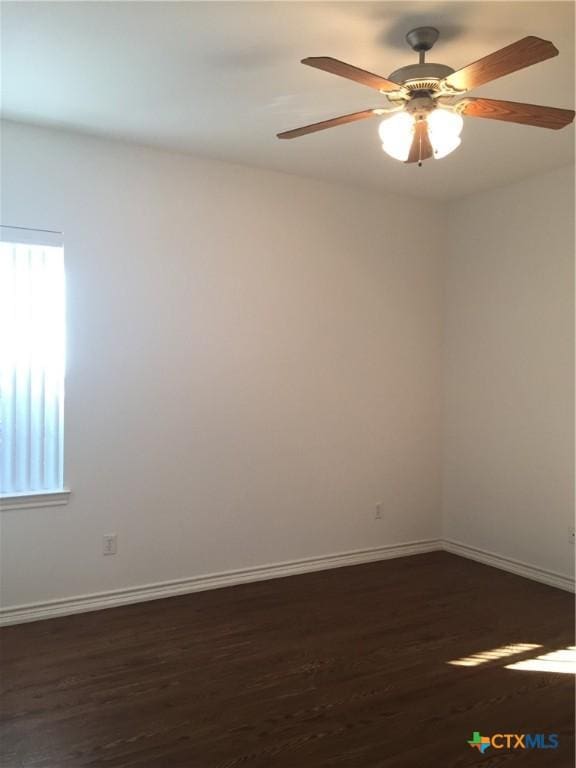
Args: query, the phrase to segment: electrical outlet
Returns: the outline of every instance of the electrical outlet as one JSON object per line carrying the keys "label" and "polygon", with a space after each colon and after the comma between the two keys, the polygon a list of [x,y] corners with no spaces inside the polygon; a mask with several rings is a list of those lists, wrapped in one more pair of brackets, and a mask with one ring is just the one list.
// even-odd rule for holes
{"label": "electrical outlet", "polygon": [[570,528],[568,529],[569,537],[568,535],[569,541],[573,544],[574,544],[576,540],[575,530],[574,528]]}
{"label": "electrical outlet", "polygon": [[381,505],[380,503],[376,505],[375,512],[375,519],[378,520],[382,519],[382,503]]}
{"label": "electrical outlet", "polygon": [[102,555],[117,555],[117,534],[110,534],[103,536]]}

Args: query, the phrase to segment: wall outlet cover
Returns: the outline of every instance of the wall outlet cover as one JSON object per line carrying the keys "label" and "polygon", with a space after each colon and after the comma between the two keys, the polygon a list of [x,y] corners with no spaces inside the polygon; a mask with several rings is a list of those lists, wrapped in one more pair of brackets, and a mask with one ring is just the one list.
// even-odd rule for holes
{"label": "wall outlet cover", "polygon": [[115,555],[117,552],[117,534],[103,535],[102,546],[102,551],[103,555]]}

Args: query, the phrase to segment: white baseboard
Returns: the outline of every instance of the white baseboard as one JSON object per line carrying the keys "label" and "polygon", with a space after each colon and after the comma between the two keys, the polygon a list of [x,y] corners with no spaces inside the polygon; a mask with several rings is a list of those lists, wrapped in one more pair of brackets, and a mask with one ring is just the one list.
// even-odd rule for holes
{"label": "white baseboard", "polygon": [[506,557],[450,540],[432,539],[354,551],[212,574],[99,593],[95,593],[39,603],[8,607],[0,609],[0,627],[92,611],[246,583],[372,562],[442,550],[536,581],[571,592],[575,591],[574,579]]}
{"label": "white baseboard", "polygon": [[8,607],[0,609],[0,626],[5,626],[108,608],[252,582],[335,568],[372,562],[442,550],[442,540],[434,539],[379,547],[280,563],[189,578],[99,593],[95,593],[39,603]]}
{"label": "white baseboard", "polygon": [[447,552],[480,562],[487,565],[554,587],[575,593],[575,582],[572,578],[513,559],[467,545],[451,540],[443,540],[443,549]]}

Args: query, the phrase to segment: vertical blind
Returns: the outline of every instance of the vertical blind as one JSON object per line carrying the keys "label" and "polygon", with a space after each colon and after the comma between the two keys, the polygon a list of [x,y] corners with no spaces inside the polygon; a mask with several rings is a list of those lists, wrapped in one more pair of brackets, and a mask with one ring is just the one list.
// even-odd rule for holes
{"label": "vertical blind", "polygon": [[54,237],[2,227],[0,245],[0,495],[8,495],[63,490],[63,408],[65,353],[65,297],[64,258],[62,245],[49,244]]}

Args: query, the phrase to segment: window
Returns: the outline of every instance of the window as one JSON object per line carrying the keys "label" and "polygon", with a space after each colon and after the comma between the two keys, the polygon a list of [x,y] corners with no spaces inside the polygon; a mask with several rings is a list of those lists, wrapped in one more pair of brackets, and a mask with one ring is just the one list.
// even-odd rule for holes
{"label": "window", "polygon": [[53,233],[1,226],[0,233],[0,502],[1,506],[34,506],[38,503],[56,504],[65,501],[66,492],[63,483],[63,409],[65,354],[65,294],[64,257],[61,236]]}

